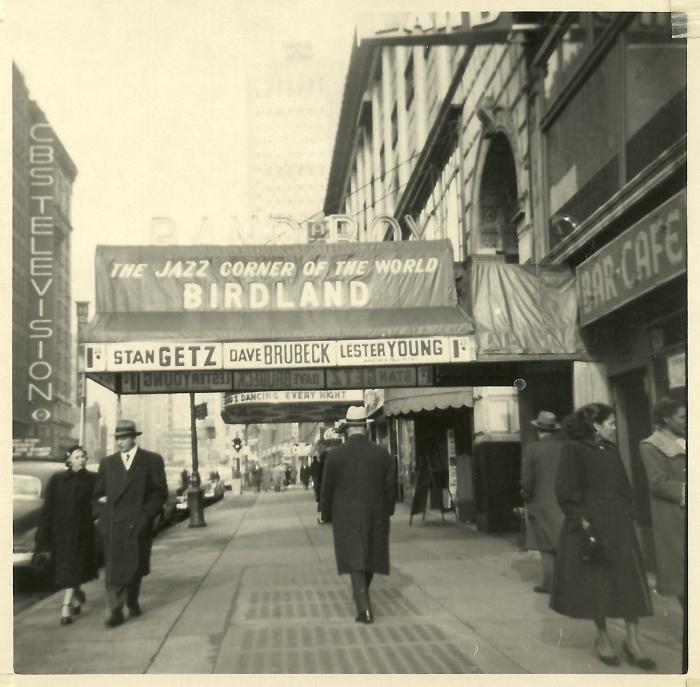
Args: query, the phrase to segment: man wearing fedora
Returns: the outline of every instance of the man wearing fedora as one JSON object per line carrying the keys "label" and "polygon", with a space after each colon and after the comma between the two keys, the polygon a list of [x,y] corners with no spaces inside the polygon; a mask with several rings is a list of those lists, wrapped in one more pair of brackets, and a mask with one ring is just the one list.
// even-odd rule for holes
{"label": "man wearing fedora", "polygon": [[94,499],[102,505],[98,526],[102,533],[104,543],[107,607],[106,626],[115,627],[124,623],[123,607],[126,602],[130,617],[140,616],[139,595],[142,577],[150,572],[150,557],[152,537],[152,524],[167,499],[168,493],[163,460],[160,455],[143,449],[136,445],[135,438],[141,434],[132,420],[119,420],[114,435],[118,451],[102,460],[100,464],[94,491]]}
{"label": "man wearing fedora", "polygon": [[540,552],[543,575],[543,583],[534,587],[534,591],[541,593],[549,593],[551,589],[556,551],[560,533],[564,518],[555,496],[555,485],[560,453],[565,440],[558,433],[560,426],[554,413],[544,410],[531,423],[537,430],[538,440],[527,444],[523,452],[521,466],[521,485],[523,498],[527,505],[527,517],[534,536],[537,548]]}
{"label": "man wearing fedora", "polygon": [[374,573],[389,575],[389,540],[390,518],[394,511],[395,501],[395,487],[394,460],[385,449],[370,442],[366,435],[367,423],[365,409],[360,406],[350,406],[345,419],[339,422],[337,429],[346,433],[347,439],[343,444],[332,449],[327,456],[322,480],[320,504],[323,521],[332,523],[335,554],[338,574],[350,574],[357,614],[356,622],[369,624],[374,620],[369,595],[369,589]]}

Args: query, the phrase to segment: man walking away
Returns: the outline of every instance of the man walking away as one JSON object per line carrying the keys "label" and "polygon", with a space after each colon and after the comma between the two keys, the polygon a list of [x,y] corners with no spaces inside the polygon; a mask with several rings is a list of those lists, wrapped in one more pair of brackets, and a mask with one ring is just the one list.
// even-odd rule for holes
{"label": "man walking away", "polygon": [[389,543],[390,517],[394,511],[394,461],[386,450],[370,442],[366,435],[367,422],[364,407],[350,406],[338,430],[347,432],[347,442],[329,451],[326,457],[322,481],[320,506],[323,521],[332,523],[335,552],[338,574],[350,574],[357,613],[356,621],[368,624],[373,623],[373,615],[369,594],[369,589],[374,573],[389,575]]}
{"label": "man walking away", "polygon": [[116,627],[124,622],[123,607],[126,602],[131,618],[140,615],[139,596],[142,577],[150,572],[150,558],[152,538],[152,523],[166,501],[168,493],[163,460],[160,455],[143,449],[136,445],[135,438],[141,434],[132,420],[119,420],[114,436],[119,451],[103,459],[100,464],[94,491],[95,502],[103,504],[98,524],[104,541],[107,614],[105,623],[109,627]]}
{"label": "man walking away", "polygon": [[534,587],[535,592],[550,593],[552,582],[556,549],[564,517],[556,500],[555,487],[559,458],[564,441],[557,432],[560,428],[555,414],[542,410],[531,424],[537,428],[538,441],[529,443],[524,449],[521,466],[521,483],[523,498],[526,503],[529,524],[532,528],[537,547],[540,551],[543,576],[542,584]]}

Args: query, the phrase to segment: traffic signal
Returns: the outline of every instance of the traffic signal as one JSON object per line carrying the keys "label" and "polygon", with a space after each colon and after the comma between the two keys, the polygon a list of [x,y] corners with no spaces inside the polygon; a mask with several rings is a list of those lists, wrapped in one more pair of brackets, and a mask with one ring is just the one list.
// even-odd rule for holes
{"label": "traffic signal", "polygon": [[236,452],[239,452],[242,448],[242,441],[239,437],[235,437],[232,442],[233,447]]}

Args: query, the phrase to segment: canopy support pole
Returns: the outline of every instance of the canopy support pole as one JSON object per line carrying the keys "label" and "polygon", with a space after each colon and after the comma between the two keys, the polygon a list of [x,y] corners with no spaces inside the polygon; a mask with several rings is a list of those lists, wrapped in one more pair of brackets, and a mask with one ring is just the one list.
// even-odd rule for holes
{"label": "canopy support pole", "polygon": [[191,441],[192,453],[192,467],[190,480],[187,495],[188,508],[190,516],[189,527],[201,527],[206,526],[203,510],[203,495],[201,487],[201,479],[198,471],[199,467],[198,460],[198,444],[196,424],[195,405],[195,392],[189,392],[190,402]]}
{"label": "canopy support pole", "polygon": [[81,387],[80,392],[80,413],[79,436],[78,442],[80,446],[85,447],[86,417],[86,374],[84,371],[81,375],[80,383]]}

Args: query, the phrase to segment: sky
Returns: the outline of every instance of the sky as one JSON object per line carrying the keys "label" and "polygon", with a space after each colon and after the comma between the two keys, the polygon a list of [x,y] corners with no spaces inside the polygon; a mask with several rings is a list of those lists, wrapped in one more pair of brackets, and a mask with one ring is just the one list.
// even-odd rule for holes
{"label": "sky", "polygon": [[244,102],[244,77],[284,42],[311,40],[316,55],[345,69],[349,58],[355,15],[344,3],[280,2],[257,3],[239,0],[68,0],[61,2],[41,0],[9,1],[7,11],[11,55],[24,75],[32,98],[39,103],[80,171],[73,190],[72,300],[94,300],[94,252],[96,244],[149,243],[152,217],[169,217],[178,225],[180,243],[206,242],[207,232],[199,231],[206,215],[211,230],[220,232],[231,225],[231,215],[245,215]]}

